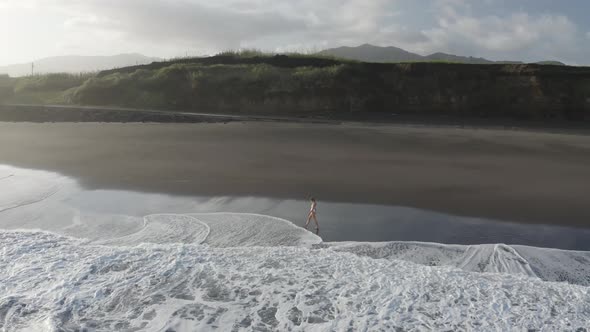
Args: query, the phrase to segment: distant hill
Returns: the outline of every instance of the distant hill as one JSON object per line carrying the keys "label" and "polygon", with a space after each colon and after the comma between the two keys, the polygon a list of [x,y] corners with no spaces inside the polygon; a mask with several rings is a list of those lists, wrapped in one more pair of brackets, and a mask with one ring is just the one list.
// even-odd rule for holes
{"label": "distant hill", "polygon": [[[440,52],[425,56],[403,50],[403,49],[391,46],[387,47],[381,47],[368,44],[364,44],[357,47],[342,47],[327,49],[320,52],[318,54],[340,58],[368,62],[446,62],[476,64],[491,64],[495,63],[510,64],[521,64],[524,62],[518,61],[500,61],[496,62],[488,59],[468,56],[461,56],[443,53]],[[557,61],[542,61],[535,64],[552,65],[566,65]]]}
{"label": "distant hill", "polygon": [[[155,61],[160,61],[163,59],[149,57],[139,54],[121,54],[112,56],[62,56],[50,57],[34,61],[34,72],[39,74],[54,73],[72,73],[91,72],[103,70],[144,64],[148,64]],[[18,64],[5,66],[0,66],[0,74],[7,74],[13,77],[25,76],[31,74],[31,63]]]}
{"label": "distant hill", "polygon": [[422,58],[427,61],[441,61],[461,63],[480,64],[490,64],[495,62],[488,60],[484,58],[480,58],[460,56],[438,52]]}
{"label": "distant hill", "polygon": [[536,62],[536,64],[547,65],[551,65],[566,66],[566,64],[562,62],[558,61],[542,61],[540,62]]}
{"label": "distant hill", "polygon": [[368,44],[364,44],[357,47],[341,47],[329,49],[319,52],[319,54],[341,58],[361,61],[366,62],[393,62],[416,61],[421,61],[424,57],[420,55],[403,50],[403,49],[391,46],[389,47],[381,47]]}

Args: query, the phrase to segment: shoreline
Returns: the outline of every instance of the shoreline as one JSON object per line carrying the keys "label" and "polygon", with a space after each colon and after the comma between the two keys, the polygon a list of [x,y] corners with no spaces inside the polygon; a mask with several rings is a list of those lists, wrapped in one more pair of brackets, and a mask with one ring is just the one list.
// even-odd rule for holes
{"label": "shoreline", "polygon": [[418,115],[377,113],[366,112],[354,114],[341,114],[321,112],[315,113],[294,113],[278,114],[268,113],[254,114],[236,111],[232,113],[182,111],[102,106],[59,105],[17,104],[0,104],[0,122],[29,123],[181,123],[218,123],[241,122],[270,122],[293,123],[369,126],[380,126],[393,127],[400,126],[434,128],[449,128],[526,131],[544,133],[553,133],[583,135],[590,135],[590,121],[543,120],[517,120],[512,118],[492,117],[467,117],[431,114]]}
{"label": "shoreline", "polygon": [[114,189],[194,196],[238,196],[275,197],[281,199],[304,199],[312,194],[324,201],[404,206],[453,214],[514,222],[590,227],[590,210],[587,206],[590,189],[583,182],[590,177],[590,140],[588,136],[480,129],[342,125],[287,123],[231,122],[226,124],[132,124],[58,123],[52,124],[0,123],[0,163],[21,167],[53,171],[77,178],[86,189]]}

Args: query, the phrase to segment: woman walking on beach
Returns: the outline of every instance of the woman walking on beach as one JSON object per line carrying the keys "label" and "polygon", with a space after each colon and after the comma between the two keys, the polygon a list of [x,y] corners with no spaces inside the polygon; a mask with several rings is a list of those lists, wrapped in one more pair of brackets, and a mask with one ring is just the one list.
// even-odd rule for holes
{"label": "woman walking on beach", "polygon": [[317,203],[315,199],[315,198],[312,197],[310,200],[311,201],[311,205],[306,224],[305,225],[305,229],[307,229],[310,222],[313,217],[313,219],[316,225],[316,233],[319,233],[319,224],[317,220],[316,213]]}

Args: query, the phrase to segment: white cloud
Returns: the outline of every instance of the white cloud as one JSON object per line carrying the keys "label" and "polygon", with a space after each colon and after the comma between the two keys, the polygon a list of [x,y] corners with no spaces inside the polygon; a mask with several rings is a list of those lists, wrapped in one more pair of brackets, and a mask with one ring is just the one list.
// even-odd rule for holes
{"label": "white cloud", "polygon": [[[181,1],[173,2],[161,0],[151,1],[128,0],[124,1],[106,0],[89,0],[78,4],[79,16],[72,17],[68,22],[73,29],[108,30],[120,33],[122,37],[130,41],[141,41],[149,43],[187,45],[222,48],[239,47],[241,42],[250,38],[282,33],[294,29],[299,29],[303,27],[303,22],[275,12],[241,10],[225,6],[206,4],[202,1]],[[90,18],[83,13],[93,13]]]}
{"label": "white cloud", "polygon": [[82,2],[67,0],[50,0],[56,6],[67,8],[68,16],[65,25],[74,35],[76,31],[106,31],[117,32],[121,39],[131,42],[143,42],[147,44],[156,44],[162,47],[190,48],[212,50],[246,47],[261,47],[266,49],[283,48],[287,45],[331,45],[366,42],[368,38],[386,33],[381,31],[384,19],[393,17],[394,13],[386,8],[392,5],[392,0],[348,0],[344,1],[328,0],[319,2],[310,0],[292,1],[280,1],[262,0],[246,1],[220,0],[215,2],[200,0],[181,1],[155,0],[148,1],[132,0],[121,1],[113,0],[89,0]]}
{"label": "white cloud", "polygon": [[554,16],[548,15],[532,17],[524,13],[519,13],[504,17],[491,16],[480,18],[465,16],[443,17],[439,19],[439,28],[434,29],[435,33],[428,33],[435,38],[460,39],[464,42],[470,43],[486,50],[497,51],[513,51],[528,48],[538,43],[548,44],[550,43],[567,44],[572,42],[576,32],[576,26],[564,16]]}
{"label": "white cloud", "polygon": [[0,9],[10,9],[14,8],[31,9],[36,7],[38,2],[36,1],[38,0],[24,0],[16,2],[11,0],[0,0]]}
{"label": "white cloud", "polygon": [[435,5],[438,10],[437,27],[423,31],[430,41],[425,47],[430,47],[432,51],[439,50],[481,56],[495,57],[500,59],[547,58],[559,58],[571,56],[577,49],[577,38],[578,34],[576,25],[565,16],[557,14],[532,15],[522,12],[516,12],[502,17],[493,15],[479,16],[472,14],[468,3],[464,0],[436,0]]}
{"label": "white cloud", "polygon": [[[21,57],[28,61],[41,56],[40,49],[49,55],[64,54],[109,54],[127,52],[139,52],[156,56],[178,56],[188,51],[192,54],[205,54],[227,49],[250,47],[268,50],[316,50],[327,47],[368,43],[397,46],[415,52],[425,54],[441,51],[464,55],[519,59],[523,57],[552,58],[583,57],[575,54],[584,35],[567,17],[556,13],[537,15],[519,11],[502,16],[489,15],[475,10],[473,0],[426,0],[417,12],[406,13],[408,0],[174,0],[0,0],[0,30],[5,31],[19,30],[20,35],[0,36],[0,40],[11,53],[0,54],[0,62]],[[489,6],[499,0],[485,0]]]}

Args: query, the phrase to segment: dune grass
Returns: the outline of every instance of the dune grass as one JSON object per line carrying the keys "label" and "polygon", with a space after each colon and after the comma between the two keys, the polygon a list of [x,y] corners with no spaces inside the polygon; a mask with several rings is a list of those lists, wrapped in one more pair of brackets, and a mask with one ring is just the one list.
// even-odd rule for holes
{"label": "dune grass", "polygon": [[64,73],[57,73],[53,74],[42,74],[31,76],[12,78],[5,75],[0,78],[0,103],[35,104],[55,104],[68,103],[67,96],[69,90],[79,87],[87,80],[97,74],[91,73],[70,74]]}
{"label": "dune grass", "polygon": [[238,50],[227,50],[219,53],[214,56],[244,58],[270,58],[276,56],[286,56],[293,59],[325,59],[337,61],[344,63],[357,63],[360,61],[343,58],[338,57],[331,55],[324,54],[312,51],[308,52],[299,52],[295,51],[289,52],[276,52],[264,51],[257,49],[242,49]]}
{"label": "dune grass", "polygon": [[96,74],[77,74],[55,73],[53,74],[46,74],[23,77],[14,79],[16,80],[14,87],[15,93],[26,92],[51,91],[64,91],[71,88],[80,86],[84,82]]}
{"label": "dune grass", "polygon": [[7,75],[0,75],[0,103],[4,102],[6,100],[12,96],[14,88],[14,80]]}
{"label": "dune grass", "polygon": [[319,90],[333,86],[344,65],[317,68],[311,67],[284,68],[265,64],[210,65],[177,63],[156,70],[140,69],[130,73],[119,72],[99,77],[93,77],[87,80],[79,87],[68,92],[68,99],[75,104],[105,104],[124,106],[175,109],[193,108],[205,104],[214,99],[227,104],[242,103],[245,99],[258,100],[272,96],[287,95],[297,96],[311,89]]}

